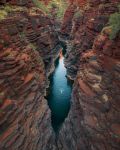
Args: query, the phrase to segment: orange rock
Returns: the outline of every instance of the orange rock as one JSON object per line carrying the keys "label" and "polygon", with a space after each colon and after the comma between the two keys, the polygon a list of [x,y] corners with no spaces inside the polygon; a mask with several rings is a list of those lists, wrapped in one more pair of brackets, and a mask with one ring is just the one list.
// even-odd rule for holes
{"label": "orange rock", "polygon": [[3,57],[5,55],[9,55],[12,49],[10,48],[5,48],[7,49],[2,49],[4,50],[0,53],[0,57]]}
{"label": "orange rock", "polygon": [[88,96],[93,97],[95,96],[94,92],[90,89],[88,85],[86,85],[84,81],[80,79],[78,79],[78,80],[80,87],[84,93]]}
{"label": "orange rock", "polygon": [[88,51],[88,52],[83,54],[82,57],[83,58],[88,58],[95,55],[95,51],[91,50],[93,51]]}
{"label": "orange rock", "polygon": [[8,106],[13,103],[12,100],[8,99],[4,100],[4,102],[2,106],[2,109],[6,108]]}
{"label": "orange rock", "polygon": [[27,83],[28,82],[33,78],[34,74],[33,73],[29,73],[24,79],[24,83]]}
{"label": "orange rock", "polygon": [[24,54],[26,53],[22,54],[21,59],[25,60],[26,61],[30,60],[29,56],[27,55],[29,54]]}

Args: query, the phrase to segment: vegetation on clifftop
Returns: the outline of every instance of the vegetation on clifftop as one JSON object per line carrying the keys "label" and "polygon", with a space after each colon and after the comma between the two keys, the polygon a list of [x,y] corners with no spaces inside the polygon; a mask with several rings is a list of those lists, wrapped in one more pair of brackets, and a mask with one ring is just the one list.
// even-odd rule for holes
{"label": "vegetation on clifftop", "polygon": [[11,10],[12,10],[10,6],[6,5],[8,6],[4,6],[0,8],[0,20],[2,20],[6,18],[9,12],[11,12]]}
{"label": "vegetation on clifftop", "polygon": [[[37,0],[33,0],[34,3],[36,7],[40,8],[43,12],[50,16],[53,14],[51,13],[54,13],[56,17],[56,18],[61,19],[64,15],[64,13],[67,7],[68,6],[66,1],[64,0],[52,0],[47,4],[42,1]],[[56,13],[53,12],[54,10],[55,12]]]}
{"label": "vegetation on clifftop", "polygon": [[115,38],[120,31],[120,5],[117,7],[119,8],[119,12],[117,12],[111,15],[109,19],[109,25],[111,26],[108,26],[112,29],[111,30],[109,37],[112,41],[112,39],[116,39]]}
{"label": "vegetation on clifftop", "polygon": [[118,6],[119,8],[119,12],[117,12],[113,14],[110,15],[109,19],[108,26],[103,28],[102,33],[106,33],[109,37],[110,41],[111,40],[115,39],[118,34],[120,31],[120,5]]}
{"label": "vegetation on clifftop", "polygon": [[114,39],[117,35],[120,30],[120,13],[115,13],[111,15],[109,21],[109,22],[111,28],[111,32],[109,37],[111,38],[109,39]]}
{"label": "vegetation on clifftop", "polygon": [[24,10],[26,8],[18,6],[7,5],[3,5],[5,6],[0,6],[0,20],[1,20],[5,19],[8,15],[8,14],[12,12]]}

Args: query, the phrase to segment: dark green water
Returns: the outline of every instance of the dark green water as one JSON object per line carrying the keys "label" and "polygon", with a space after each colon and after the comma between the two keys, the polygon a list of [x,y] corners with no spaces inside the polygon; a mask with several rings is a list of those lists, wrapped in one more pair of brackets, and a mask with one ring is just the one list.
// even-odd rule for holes
{"label": "dark green water", "polygon": [[62,54],[56,61],[55,66],[55,70],[52,75],[51,75],[49,79],[50,79],[50,87],[48,97],[47,96],[49,106],[51,110],[52,120],[52,125],[55,132],[59,131],[59,129],[67,116],[70,108],[70,102],[72,87],[72,83],[69,83],[71,82],[67,80],[66,75],[66,68],[64,66],[64,57]]}

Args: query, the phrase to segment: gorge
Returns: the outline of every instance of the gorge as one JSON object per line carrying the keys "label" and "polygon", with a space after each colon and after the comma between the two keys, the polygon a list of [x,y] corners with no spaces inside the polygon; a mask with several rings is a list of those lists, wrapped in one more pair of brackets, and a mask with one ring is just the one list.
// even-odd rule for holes
{"label": "gorge", "polygon": [[[120,150],[120,0],[34,0],[1,0],[0,3],[0,150]],[[64,47],[66,52],[63,55]]]}
{"label": "gorge", "polygon": [[64,66],[64,56],[62,51],[61,49],[59,57],[56,61],[55,67],[55,71],[53,73],[50,77],[50,90],[47,99],[48,99],[48,103],[51,110],[52,123],[53,129],[56,131],[54,132],[58,132],[59,129],[63,122],[67,116],[70,108],[70,103],[71,93],[72,85],[68,79],[67,81],[66,74],[66,68]]}

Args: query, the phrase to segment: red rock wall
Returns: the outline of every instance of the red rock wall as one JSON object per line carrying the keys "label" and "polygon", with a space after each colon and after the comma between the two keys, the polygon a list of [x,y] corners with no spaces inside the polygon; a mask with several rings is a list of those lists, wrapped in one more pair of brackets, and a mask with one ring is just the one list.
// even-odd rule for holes
{"label": "red rock wall", "polygon": [[0,4],[4,4],[8,3],[14,5],[26,6],[30,7],[28,6],[33,6],[33,4],[32,0],[1,0],[0,3]]}
{"label": "red rock wall", "polygon": [[[84,10],[82,14],[77,20],[73,18],[73,24],[71,32],[69,30],[70,35],[72,38],[72,40],[70,41],[72,44],[70,49],[71,49],[70,53],[67,54],[66,65],[66,66],[68,69],[68,77],[72,79],[75,79],[76,73],[78,68],[80,64],[79,58],[83,52],[89,50],[87,49],[91,49],[95,38],[101,31],[106,24],[107,24],[110,14],[114,13],[114,12],[118,11],[118,2],[115,2],[113,5],[113,2],[109,2],[105,1],[103,2],[99,1],[99,3],[93,3],[93,1],[91,0],[89,4],[90,6]],[[67,29],[64,30],[67,31]]]}
{"label": "red rock wall", "polygon": [[119,51],[120,47],[120,35],[114,40],[109,40],[108,35],[104,33],[101,34],[101,31],[108,21],[110,14],[118,11],[117,7],[119,0],[90,0],[88,8],[84,10],[82,16],[76,19],[74,17],[74,13],[76,10],[76,4],[74,1],[74,5],[70,5],[66,11],[62,28],[63,34],[69,33],[71,40],[67,41],[69,50],[67,52],[65,64],[68,71],[68,77],[74,79],[74,82],[70,112],[61,129],[57,140],[51,127],[50,111],[44,98],[48,84],[47,77],[53,67],[53,63],[57,53],[55,49],[59,43],[58,37],[55,31],[52,23],[49,18],[39,11],[35,14],[31,14],[25,11],[12,13],[4,20],[0,22],[0,102],[0,150],[48,150],[116,150],[120,150],[120,110],[119,112],[120,105],[119,101],[120,93],[119,79],[120,65],[120,55]]}
{"label": "red rock wall", "polygon": [[[54,49],[58,43],[58,39],[56,34],[53,29],[50,21],[47,17],[42,14],[29,14],[26,12],[17,12],[9,14],[6,19],[0,22],[0,150],[23,150],[32,149],[36,150],[45,149],[53,149],[54,145],[54,134],[51,125],[51,118],[50,111],[48,107],[47,102],[44,97],[46,94],[46,87],[48,86],[47,75],[52,67],[53,59],[57,54]],[[49,69],[45,68],[44,62],[48,61]],[[45,57],[47,52],[47,58]],[[52,61],[48,60],[52,58]]]}
{"label": "red rock wall", "polygon": [[76,6],[72,4],[70,4],[66,11],[63,19],[63,23],[61,29],[62,34],[64,34],[69,35],[72,28],[72,20],[75,12]]}
{"label": "red rock wall", "polygon": [[[120,68],[120,35],[117,36],[115,40],[109,40],[107,33],[101,33],[102,28],[107,24],[108,20],[110,14],[118,11],[117,6],[117,1],[90,1],[91,7],[84,12],[82,20],[79,24],[78,29],[72,39],[67,42],[72,42],[71,49],[68,49],[66,61],[66,65],[68,68],[68,76],[75,80],[73,87],[72,100],[71,105],[71,109],[69,115],[64,124],[60,132],[59,137],[58,143],[59,149],[80,150],[119,150],[120,148],[120,110],[119,112],[120,106],[119,100],[120,96],[120,84],[119,80]],[[75,77],[75,70],[77,75]]]}

